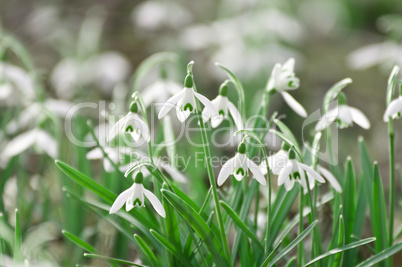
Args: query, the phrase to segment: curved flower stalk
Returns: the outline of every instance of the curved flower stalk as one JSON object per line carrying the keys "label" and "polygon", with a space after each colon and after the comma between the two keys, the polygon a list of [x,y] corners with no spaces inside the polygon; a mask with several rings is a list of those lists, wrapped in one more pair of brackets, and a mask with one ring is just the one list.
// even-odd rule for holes
{"label": "curved flower stalk", "polygon": [[34,146],[39,152],[48,154],[51,157],[55,159],[58,154],[58,148],[56,140],[48,133],[44,130],[35,128],[35,129],[25,132],[17,136],[9,142],[4,148],[1,154],[2,159],[7,162],[13,157],[23,152],[32,146]]}
{"label": "curved flower stalk", "polygon": [[159,113],[158,118],[159,119],[163,118],[173,107],[176,107],[177,112],[177,116],[181,123],[183,122],[189,117],[190,113],[197,113],[197,108],[196,99],[198,99],[204,106],[210,110],[214,116],[218,116],[218,112],[213,104],[204,96],[194,91],[193,86],[193,79],[192,75],[187,75],[184,82],[185,88],[179,93],[171,97],[167,101],[162,107]]}
{"label": "curved flower stalk", "polygon": [[266,182],[264,176],[261,171],[255,163],[246,157],[245,151],[246,153],[246,146],[243,141],[238,147],[238,153],[232,158],[227,161],[222,167],[218,177],[217,183],[219,186],[223,184],[231,174],[239,181],[243,179],[244,177],[248,176],[250,170],[256,180],[262,185],[266,185]]}
{"label": "curved flower stalk", "polygon": [[240,112],[238,110],[234,104],[227,98],[228,88],[226,81],[221,86],[219,90],[219,95],[213,100],[211,102],[218,111],[219,116],[213,116],[214,112],[205,107],[202,113],[203,121],[205,122],[211,119],[211,124],[213,128],[217,127],[221,124],[224,119],[228,118],[229,112],[232,117],[235,123],[238,130],[243,130],[243,124]]}
{"label": "curved flower stalk", "polygon": [[133,185],[128,189],[124,191],[118,196],[110,209],[109,214],[112,214],[118,211],[125,203],[126,205],[126,211],[130,211],[133,207],[145,207],[144,196],[149,200],[151,204],[158,214],[164,218],[166,217],[166,213],[160,200],[150,191],[144,188],[142,183],[143,179],[143,175],[141,171],[136,174]]}
{"label": "curved flower stalk", "polygon": [[397,119],[401,117],[402,105],[402,96],[400,96],[396,99],[392,100],[392,101],[388,106],[384,114],[383,118],[384,122],[388,122],[390,117],[393,119]]}
{"label": "curved flower stalk", "polygon": [[294,66],[295,62],[294,58],[290,58],[282,65],[278,63],[274,67],[271,74],[271,77],[267,85],[267,90],[273,93],[278,92],[281,94],[285,101],[299,116],[303,117],[307,117],[307,113],[303,106],[294,99],[287,91],[296,89],[299,87],[300,83],[299,79],[295,75],[294,70]]}
{"label": "curved flower stalk", "polygon": [[134,100],[130,105],[130,110],[125,116],[115,123],[110,130],[108,139],[109,141],[113,139],[120,133],[126,133],[130,134],[135,142],[139,141],[141,137],[147,142],[150,142],[150,133],[146,121],[141,117],[137,114],[138,110],[138,105]]}
{"label": "curved flower stalk", "polygon": [[365,129],[370,129],[370,123],[367,117],[357,108],[351,107],[346,104],[346,96],[341,92],[338,96],[338,106],[328,111],[320,120],[317,124],[315,128],[316,131],[321,131],[326,128],[336,120],[338,120],[338,127],[342,129],[351,126],[354,122],[361,127]]}
{"label": "curved flower stalk", "polygon": [[293,187],[296,181],[303,187],[305,195],[308,191],[306,178],[305,171],[307,175],[308,183],[310,186],[310,191],[314,186],[314,180],[324,184],[325,181],[320,174],[319,174],[310,167],[304,164],[297,161],[296,158],[296,154],[293,149],[290,149],[289,154],[289,160],[285,167],[280,171],[278,178],[278,186],[284,184],[286,191],[290,191]]}

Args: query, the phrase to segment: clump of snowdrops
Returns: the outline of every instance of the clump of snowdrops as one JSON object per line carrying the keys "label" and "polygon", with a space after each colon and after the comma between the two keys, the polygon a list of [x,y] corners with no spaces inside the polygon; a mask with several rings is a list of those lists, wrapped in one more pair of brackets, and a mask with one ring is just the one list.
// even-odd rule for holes
{"label": "clump of snowdrops", "polygon": [[[192,71],[194,62],[189,63],[183,73],[183,86],[169,79],[166,65],[174,63],[175,55],[161,52],[145,60],[138,68],[134,76],[132,98],[116,103],[126,114],[122,116],[108,116],[107,126],[95,127],[88,121],[89,135],[97,146],[86,153],[86,160],[102,160],[104,169],[113,181],[99,181],[96,176],[88,176],[63,161],[56,160],[56,164],[80,189],[79,193],[67,186],[63,187],[65,194],[110,223],[120,237],[116,241],[126,258],[115,258],[112,253],[104,255],[87,240],[68,231],[63,231],[64,236],[86,251],[84,257],[107,262],[111,265],[156,266],[297,266],[369,266],[378,263],[382,266],[392,266],[392,256],[402,249],[402,243],[394,242],[401,234],[400,229],[394,230],[395,189],[394,122],[400,115],[402,108],[402,98],[395,92],[400,83],[397,77],[399,68],[395,65],[388,82],[384,120],[389,129],[389,151],[390,181],[389,210],[386,209],[384,191],[377,163],[372,161],[362,138],[358,139],[363,173],[355,174],[353,159],[347,158],[345,164],[335,164],[331,131],[357,125],[365,129],[370,129],[370,121],[358,108],[349,106],[343,89],[353,81],[347,77],[331,87],[324,97],[322,115],[315,122],[314,134],[300,145],[297,138],[276,113],[268,114],[271,96],[280,94],[289,107],[301,118],[308,118],[307,110],[288,93],[300,87],[300,82],[294,71],[295,60],[291,58],[283,64],[276,64],[267,76],[267,84],[261,93],[261,102],[256,114],[245,114],[250,101],[246,99],[242,83],[229,69],[217,63],[216,69],[226,72],[227,78],[216,91],[216,98],[210,101],[197,86],[198,75]],[[48,114],[27,132],[16,137],[5,145],[2,157],[5,166],[14,156],[33,146],[55,159],[59,153],[53,136],[61,133],[48,133],[50,118],[55,123],[60,123],[47,100],[39,98],[35,114]],[[178,157],[177,151],[175,127],[189,127],[191,119],[201,138],[202,159],[200,164],[207,172],[209,189],[199,204],[185,190],[195,184],[193,179],[203,179],[192,169],[185,171],[179,168]],[[233,122],[229,131],[235,152],[227,155],[227,160],[219,166],[213,166],[211,135],[227,120]],[[22,78],[15,78],[21,71],[1,62],[2,86],[6,88],[13,86],[28,89],[33,96],[36,86],[18,83]],[[13,244],[14,264],[27,258],[21,247],[20,217],[16,210],[15,239]],[[139,92],[138,80],[154,67],[161,68],[160,79]],[[273,151],[264,141],[267,134],[276,136],[282,145],[280,151]],[[333,220],[331,225],[316,214],[326,206]],[[362,232],[367,223],[365,217],[367,210],[370,216],[369,235]],[[289,214],[294,203],[298,205],[298,214],[292,218]],[[1,255],[11,248],[1,245]],[[322,142],[327,146],[324,154],[320,149]],[[107,131],[101,139],[101,128]],[[32,78],[22,77],[28,82]],[[255,120],[247,120],[254,115]]]}

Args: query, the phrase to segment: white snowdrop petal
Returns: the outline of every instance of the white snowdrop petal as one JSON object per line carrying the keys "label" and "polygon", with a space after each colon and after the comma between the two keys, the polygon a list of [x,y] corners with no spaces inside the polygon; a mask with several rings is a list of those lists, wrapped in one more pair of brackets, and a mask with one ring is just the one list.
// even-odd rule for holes
{"label": "white snowdrop petal", "polygon": [[86,158],[89,160],[94,160],[103,158],[103,154],[101,149],[98,147],[96,148],[95,148],[91,150],[86,154]]}
{"label": "white snowdrop petal", "polygon": [[158,119],[160,119],[164,117],[174,106],[175,108],[178,102],[183,96],[186,90],[186,88],[184,88],[181,92],[169,98],[163,105],[158,115]]}
{"label": "white snowdrop petal", "polygon": [[204,96],[196,92],[193,92],[194,96],[207,108],[211,111],[213,117],[219,115],[219,113],[215,106],[211,103],[211,101]]}
{"label": "white snowdrop petal", "polygon": [[27,149],[31,146],[36,142],[37,130],[35,129],[30,131],[20,134],[10,141],[8,143],[5,147],[2,152],[2,156],[6,159],[12,158],[13,157],[21,153]]}
{"label": "white snowdrop petal", "polygon": [[148,126],[144,119],[138,116],[137,117],[135,121],[134,120],[135,125],[139,131],[146,142],[149,142],[150,140],[150,134]]}
{"label": "white snowdrop petal", "polygon": [[233,171],[235,166],[235,161],[236,157],[232,157],[234,158],[229,159],[222,167],[218,176],[217,182],[218,186],[221,186],[226,180]]}
{"label": "white snowdrop petal", "polygon": [[267,164],[265,159],[264,159],[259,166],[259,168],[261,172],[263,175],[267,174],[268,170],[267,169]]}
{"label": "white snowdrop petal", "polygon": [[103,160],[103,165],[106,172],[110,173],[114,172],[114,168],[113,166],[107,158],[106,158],[104,159]]}
{"label": "white snowdrop petal", "polygon": [[279,87],[280,79],[281,70],[281,66],[278,62],[274,67],[271,74],[271,78],[273,81],[273,87],[278,91],[282,90],[280,89],[282,88],[277,88]]}
{"label": "white snowdrop petal", "polygon": [[128,189],[124,191],[117,197],[112,206],[110,209],[109,214],[111,214],[117,212],[131,196],[134,190],[134,185]]}
{"label": "white snowdrop petal", "polygon": [[143,187],[143,192],[146,197],[147,197],[151,204],[157,212],[158,214],[164,218],[166,217],[166,213],[161,202],[160,201],[152,192],[144,188]]}
{"label": "white snowdrop petal", "polygon": [[232,102],[228,101],[227,102],[227,106],[230,113],[235,123],[238,130],[243,130],[243,124],[240,112],[238,110],[234,104]]}
{"label": "white snowdrop petal", "polygon": [[284,184],[286,191],[289,191],[293,188],[295,181],[294,179],[289,179],[285,180]]}
{"label": "white snowdrop petal", "polygon": [[337,119],[339,113],[337,107],[334,107],[336,108],[330,110],[321,117],[315,128],[315,131],[321,131],[328,127],[331,124]]}
{"label": "white snowdrop petal", "polygon": [[289,93],[282,91],[281,93],[285,101],[298,115],[305,118],[308,115],[306,111],[303,106],[294,99]]}
{"label": "white snowdrop petal", "polygon": [[320,174],[317,173],[314,169],[309,166],[306,165],[302,163],[298,163],[299,167],[307,172],[307,175],[311,175],[314,179],[321,183],[325,183],[325,181]]}
{"label": "white snowdrop petal", "polygon": [[352,124],[353,120],[351,111],[349,106],[345,105],[342,105],[338,107],[338,111],[339,111],[338,117],[341,121],[346,123],[348,124]]}
{"label": "white snowdrop petal", "polygon": [[37,144],[38,148],[47,153],[50,157],[55,158],[57,157],[58,153],[58,146],[56,141],[51,135],[44,131],[40,130],[38,130],[37,133],[36,142],[36,146]]}
{"label": "white snowdrop petal", "polygon": [[384,122],[388,122],[389,118],[389,117],[393,117],[398,113],[402,111],[402,97],[398,97],[398,98],[392,101],[388,106],[386,110],[383,118]]}
{"label": "white snowdrop petal", "polygon": [[363,112],[358,109],[353,107],[349,107],[350,113],[351,111],[353,121],[360,126],[365,129],[369,129],[370,127],[370,123],[368,119],[363,113]]}
{"label": "white snowdrop petal", "polygon": [[285,181],[289,179],[289,176],[292,170],[293,166],[292,162],[290,161],[288,161],[287,165],[281,170],[278,176],[278,186],[281,186]]}
{"label": "white snowdrop petal", "polygon": [[317,168],[317,169],[324,177],[336,191],[342,193],[342,189],[341,186],[334,175],[328,170],[318,165]]}
{"label": "white snowdrop petal", "polygon": [[252,161],[250,159],[246,158],[247,166],[249,170],[250,170],[253,175],[253,176],[260,184],[265,185],[266,185],[266,182],[263,174],[256,164]]}
{"label": "white snowdrop petal", "polygon": [[293,73],[294,71],[295,60],[294,58],[289,58],[284,64],[283,63],[282,70],[285,70]]}
{"label": "white snowdrop petal", "polygon": [[112,140],[119,134],[120,134],[121,130],[123,126],[126,122],[127,115],[117,121],[112,127],[109,132],[108,139],[107,141],[111,141]]}

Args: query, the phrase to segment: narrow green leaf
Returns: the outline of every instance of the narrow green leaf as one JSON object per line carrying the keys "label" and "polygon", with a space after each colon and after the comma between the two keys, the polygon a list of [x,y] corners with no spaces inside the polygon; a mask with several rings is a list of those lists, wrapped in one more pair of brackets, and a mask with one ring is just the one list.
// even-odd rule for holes
{"label": "narrow green leaf", "polygon": [[[340,215],[339,222],[338,242],[338,247],[343,247],[345,243],[345,230],[343,217],[344,216]],[[342,266],[343,258],[343,252],[339,252],[341,253],[337,253],[335,257],[334,264],[333,266]]]}
{"label": "narrow green leaf", "polygon": [[289,128],[281,121],[277,119],[275,119],[274,122],[278,127],[282,133],[290,139],[296,146],[300,151],[300,147],[297,141],[297,140]]}
{"label": "narrow green leaf", "polygon": [[264,260],[263,264],[261,265],[262,267],[269,266],[273,266],[281,259],[285,256],[295,247],[311,232],[316,225],[318,221],[316,220],[311,224],[287,246],[270,262],[268,262],[268,258]]}
{"label": "narrow green leaf", "polygon": [[221,206],[225,209],[226,213],[230,216],[235,224],[251,239],[252,239],[259,249],[264,250],[263,246],[261,244],[258,239],[253,233],[242,221],[239,217],[225,202],[221,201],[220,202]]}
{"label": "narrow green leaf", "polygon": [[365,267],[372,266],[384,260],[402,250],[402,242],[400,242],[384,250],[379,253],[368,259],[356,266],[357,267]]}
{"label": "narrow green leaf", "polygon": [[142,238],[136,234],[134,234],[134,237],[138,244],[141,250],[152,266],[160,266],[160,263],[153,252]]}
{"label": "narrow green leaf", "polygon": [[145,265],[141,265],[136,263],[124,260],[113,258],[108,257],[100,255],[94,254],[84,253],[84,257],[91,258],[99,260],[108,261],[106,262],[121,264],[132,266],[142,267],[146,267]]}
{"label": "narrow green leaf", "polygon": [[298,155],[299,159],[302,159],[303,157],[300,148],[299,149],[298,144],[293,142],[288,136],[283,133],[277,131],[273,129],[272,129],[268,131],[274,134],[281,139],[291,147],[294,147],[295,149],[295,151]]}
{"label": "narrow green leaf", "polygon": [[324,97],[323,105],[323,109],[325,113],[327,113],[329,106],[329,105],[337,96],[341,91],[343,88],[352,83],[352,79],[348,78],[345,78],[334,85],[329,89]]}
{"label": "narrow green leaf", "polygon": [[386,102],[387,106],[390,104],[393,99],[394,94],[396,85],[397,83],[397,76],[399,71],[399,67],[396,65],[395,65],[392,70],[388,80],[387,91],[386,98]]}
{"label": "narrow green leaf", "polygon": [[355,217],[355,202],[356,182],[355,173],[352,161],[350,157],[348,157],[346,165],[345,180],[343,186],[343,211],[345,231],[345,242],[348,243],[351,241],[351,237],[353,229],[353,224]]}
{"label": "narrow green leaf", "polygon": [[82,248],[83,249],[87,251],[92,253],[96,253],[97,251],[94,247],[82,240],[76,236],[72,234],[65,230],[62,230],[63,235],[65,236],[71,241]]}
{"label": "narrow green leaf", "polygon": [[365,245],[372,242],[376,240],[376,239],[372,237],[370,238],[369,238],[361,240],[354,242],[351,243],[339,248],[333,249],[327,252],[312,260],[305,265],[304,264],[305,267],[310,266],[319,261],[330,256],[332,256],[339,253]]}
{"label": "narrow green leaf", "polygon": [[111,192],[94,181],[85,175],[73,168],[67,164],[58,160],[55,161],[56,164],[65,174],[82,187],[91,191],[110,204],[112,204],[116,198],[116,195]]}
{"label": "narrow green leaf", "polygon": [[222,256],[223,250],[221,245],[212,230],[197,212],[189,205],[179,197],[175,194],[162,188],[162,194],[176,210],[191,226],[195,231],[200,238],[204,241],[204,243],[216,262],[220,266],[228,264],[228,261]]}
{"label": "narrow green leaf", "polygon": [[13,258],[15,262],[19,262],[23,261],[23,255],[21,249],[22,240],[21,225],[19,213],[18,209],[15,209],[15,231],[14,250],[14,254]]}
{"label": "narrow green leaf", "polygon": [[385,205],[385,199],[384,192],[380,175],[377,162],[374,162],[374,172],[373,195],[373,199],[375,219],[372,223],[374,236],[376,237],[375,247],[377,254],[383,250],[387,247],[387,217]]}
{"label": "narrow green leaf", "polygon": [[163,246],[174,256],[179,260],[186,266],[191,266],[191,263],[181,254],[180,250],[177,246],[173,244],[167,239],[157,232],[151,229],[150,232],[155,239]]}

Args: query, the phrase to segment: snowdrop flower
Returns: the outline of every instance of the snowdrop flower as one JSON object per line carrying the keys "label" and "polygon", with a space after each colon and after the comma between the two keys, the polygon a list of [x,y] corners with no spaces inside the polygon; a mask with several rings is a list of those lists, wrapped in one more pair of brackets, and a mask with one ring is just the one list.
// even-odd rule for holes
{"label": "snowdrop flower", "polygon": [[189,117],[190,113],[195,113],[197,110],[196,98],[207,108],[211,110],[213,115],[217,116],[218,112],[213,104],[204,96],[194,91],[193,86],[193,78],[191,75],[187,75],[185,79],[185,88],[179,93],[171,97],[167,101],[162,107],[159,113],[158,118],[159,119],[163,118],[174,106],[176,106],[177,114],[178,119],[183,122]]}
{"label": "snowdrop flower", "polygon": [[[86,154],[86,158],[89,160],[95,160],[102,159],[103,161],[103,165],[106,172],[112,172],[115,170],[114,167],[107,157],[104,157],[102,150],[98,147],[96,147],[90,151]],[[120,159],[124,158],[125,154],[126,155],[130,153],[124,149],[126,148],[118,147],[103,147],[104,150],[107,155],[114,164],[118,165],[120,161]]]}
{"label": "snowdrop flower", "polygon": [[25,132],[17,136],[8,143],[4,148],[2,154],[3,160],[7,161],[13,157],[23,152],[32,146],[35,146],[40,152],[44,152],[53,158],[56,158],[58,153],[58,148],[57,143],[54,138],[45,131],[40,129],[35,129]]}
{"label": "snowdrop flower", "polygon": [[[267,158],[269,167],[271,170],[273,174],[278,175],[282,169],[286,166],[289,159],[288,155],[288,151],[290,147],[287,143],[283,142],[282,145],[281,149],[276,153],[272,155]],[[264,159],[260,165],[260,169],[263,174],[267,174],[267,169],[266,162]]]}
{"label": "snowdrop flower", "polygon": [[170,96],[175,95],[181,92],[182,88],[179,83],[178,83],[164,79],[161,79],[151,84],[142,90],[141,89],[143,99],[146,106],[150,106],[153,102],[159,103],[166,102],[169,98]]}
{"label": "snowdrop flower", "polygon": [[274,92],[279,92],[287,103],[296,113],[302,117],[307,117],[307,112],[300,103],[298,103],[289,93],[285,92],[289,90],[294,90],[298,88],[300,83],[298,78],[295,76],[294,69],[295,60],[291,57],[284,65],[278,64],[275,65],[271,75],[271,78],[268,84],[268,90]]}
{"label": "snowdrop flower", "polygon": [[350,106],[346,105],[346,97],[343,93],[339,93],[338,98],[338,106],[328,111],[320,120],[317,124],[315,128],[316,131],[321,131],[328,127],[331,123],[338,119],[338,125],[340,129],[345,128],[351,126],[354,122],[360,126],[365,129],[370,129],[370,123],[366,116],[358,109]]}
{"label": "snowdrop flower", "polygon": [[206,107],[205,107],[203,113],[202,111],[202,115],[204,122],[205,122],[211,119],[211,124],[214,129],[219,126],[225,118],[227,118],[230,113],[235,123],[238,130],[243,130],[243,124],[240,113],[234,104],[228,99],[227,95],[228,91],[228,87],[225,82],[220,88],[218,96],[213,100],[211,102],[215,107],[219,114],[218,116],[214,116],[213,112]]}
{"label": "snowdrop flower", "polygon": [[327,180],[330,184],[337,192],[342,193],[342,189],[341,186],[333,174],[328,170],[324,168],[319,165],[317,165],[317,169],[318,173],[319,173],[323,176],[325,180]]}
{"label": "snowdrop flower", "polygon": [[111,214],[116,213],[126,202],[126,211],[130,211],[133,207],[145,207],[144,200],[144,196],[149,200],[151,204],[158,214],[164,218],[166,217],[166,213],[161,202],[159,200],[152,192],[144,188],[142,183],[143,179],[143,175],[142,172],[138,172],[134,180],[134,184],[128,189],[124,191],[118,196],[110,209],[109,213]]}
{"label": "snowdrop flower", "polygon": [[130,112],[114,124],[109,132],[109,141],[113,139],[120,133],[129,133],[132,137],[135,142],[139,141],[141,137],[147,142],[151,141],[150,140],[150,133],[146,121],[141,117],[137,114],[138,110],[138,106],[136,102],[132,102],[130,105]]}
{"label": "snowdrop flower", "polygon": [[35,97],[35,93],[34,84],[32,79],[30,75],[25,70],[21,68],[4,62],[0,62],[0,99],[2,100],[7,99],[8,102],[10,97],[17,89],[24,97],[24,99],[32,99]]}
{"label": "snowdrop flower", "polygon": [[383,118],[384,122],[388,122],[390,117],[393,119],[399,118],[401,116],[402,106],[402,96],[397,97],[399,98],[393,100],[388,106],[386,110]]}
{"label": "snowdrop flower", "polygon": [[325,181],[320,174],[319,174],[314,170],[310,167],[304,164],[297,161],[296,158],[296,154],[293,149],[290,149],[289,154],[289,160],[285,167],[281,169],[278,178],[278,186],[285,185],[285,190],[290,191],[293,187],[296,181],[304,188],[304,193],[308,193],[307,183],[305,173],[306,172],[308,180],[310,186],[310,190],[313,189],[315,180],[323,184]]}
{"label": "snowdrop flower", "polygon": [[266,186],[266,182],[264,176],[261,171],[255,163],[249,159],[247,157],[245,153],[246,149],[245,143],[241,143],[238,147],[238,153],[224,164],[219,174],[217,182],[219,186],[222,185],[231,174],[239,181],[248,175],[249,171],[250,170],[257,181],[261,184]]}

